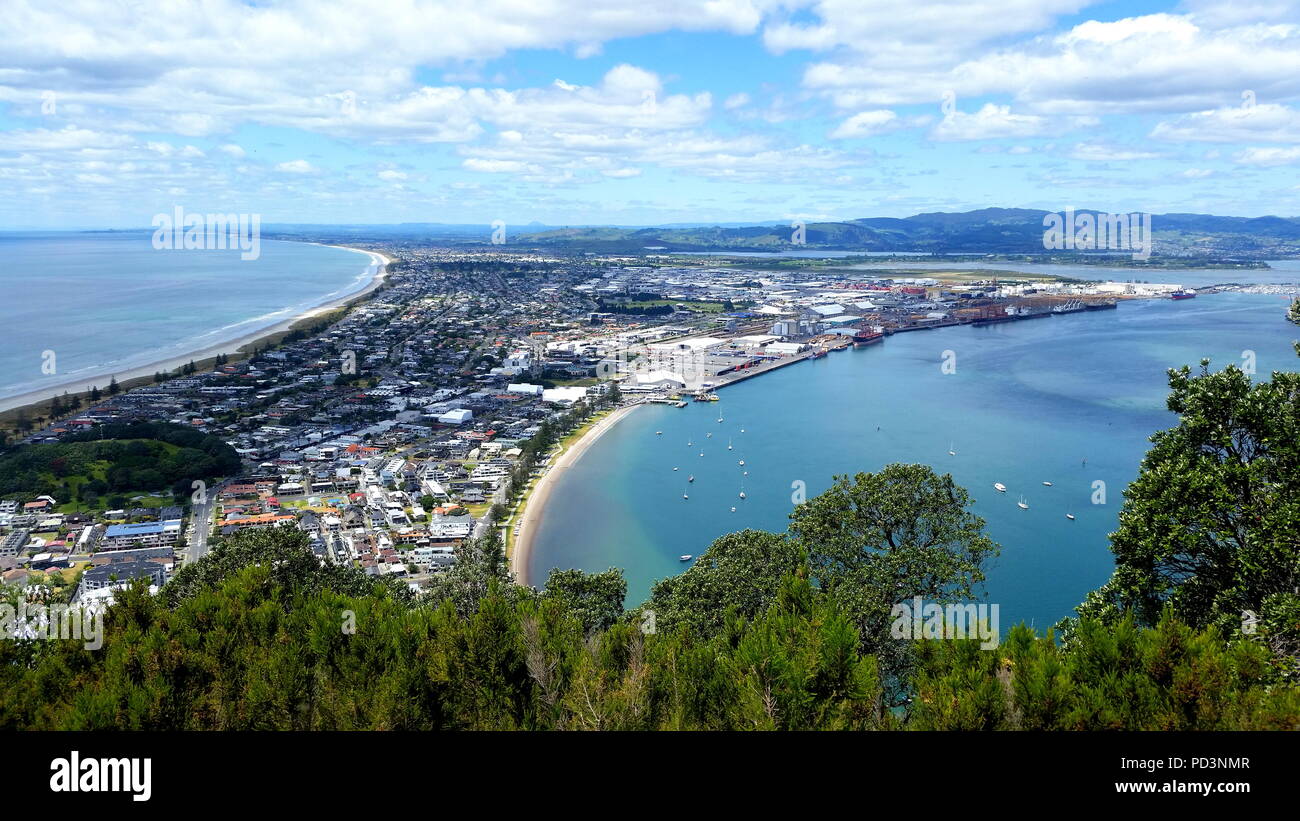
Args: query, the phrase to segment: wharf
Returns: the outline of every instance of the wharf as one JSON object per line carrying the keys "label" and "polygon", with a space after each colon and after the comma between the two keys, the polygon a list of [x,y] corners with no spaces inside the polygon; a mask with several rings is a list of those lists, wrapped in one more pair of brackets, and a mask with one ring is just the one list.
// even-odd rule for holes
{"label": "wharf", "polygon": [[716,390],[805,360],[810,358],[815,351],[807,351],[760,365],[756,365],[728,375],[710,390]]}

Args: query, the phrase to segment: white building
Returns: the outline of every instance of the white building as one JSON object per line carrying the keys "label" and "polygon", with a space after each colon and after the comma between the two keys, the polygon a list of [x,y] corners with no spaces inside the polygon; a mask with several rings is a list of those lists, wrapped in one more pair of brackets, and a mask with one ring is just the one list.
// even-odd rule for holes
{"label": "white building", "polygon": [[531,351],[524,349],[519,349],[509,354],[503,364],[503,367],[519,371],[524,371],[530,369],[532,365],[532,355]]}
{"label": "white building", "polygon": [[543,390],[542,401],[547,403],[560,404],[573,404],[585,398],[587,394],[587,389],[583,387],[564,387],[548,389]]}
{"label": "white building", "polygon": [[686,384],[685,380],[675,373],[664,370],[654,370],[646,373],[638,373],[635,377],[636,386],[642,388],[675,389],[683,389]]}
{"label": "white building", "polygon": [[472,411],[465,409],[455,409],[445,412],[437,417],[437,421],[442,424],[459,425],[472,420],[473,415]]}
{"label": "white building", "polygon": [[777,342],[769,344],[765,349],[765,352],[780,356],[794,355],[805,350],[808,346],[804,344],[796,343]]}

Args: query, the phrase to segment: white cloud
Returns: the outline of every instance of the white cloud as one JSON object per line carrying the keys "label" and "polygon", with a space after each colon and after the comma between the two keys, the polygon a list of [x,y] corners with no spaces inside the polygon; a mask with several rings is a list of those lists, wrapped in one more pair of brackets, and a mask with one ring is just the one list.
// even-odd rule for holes
{"label": "white cloud", "polygon": [[1138,149],[1116,146],[1108,144],[1093,142],[1075,144],[1070,153],[1071,158],[1087,162],[1123,162],[1136,160],[1158,158],[1158,154]]}
{"label": "white cloud", "polygon": [[292,174],[308,174],[315,173],[316,169],[307,160],[297,159],[295,160],[278,163],[275,167],[276,171]]}
{"label": "white cloud", "polygon": [[862,138],[885,133],[897,127],[899,118],[894,111],[885,109],[860,112],[845,120],[835,129],[829,135],[831,139]]}
{"label": "white cloud", "polygon": [[463,162],[463,166],[471,170],[492,173],[499,173],[519,171],[526,168],[525,164],[515,160],[498,160],[474,158],[470,158]]}
{"label": "white cloud", "polygon": [[1110,21],[1088,20],[1060,34],[1017,40],[1006,35],[1045,29],[1055,15],[1069,12],[1068,3],[1049,3],[1027,10],[975,3],[928,3],[916,14],[899,13],[896,21],[877,19],[891,11],[891,3],[876,4],[857,17],[847,1],[825,18],[814,39],[839,48],[834,57],[807,67],[803,86],[845,110],[932,102],[937,107],[946,90],[965,98],[1005,94],[1021,109],[1035,114],[1098,114],[1146,111],[1183,112],[1203,110],[1239,100],[1242,90],[1253,89],[1261,100],[1285,100],[1300,97],[1300,27],[1295,20],[1264,11],[1255,16],[1279,20],[1271,25],[1223,16],[1153,14]]}
{"label": "white cloud", "polygon": [[1300,110],[1277,104],[1258,104],[1224,108],[1187,114],[1170,121],[1158,123],[1150,135],[1155,138],[1183,142],[1196,141],[1219,142],[1281,142],[1292,143],[1300,141]]}
{"label": "white cloud", "polygon": [[1300,147],[1287,148],[1271,147],[1250,147],[1236,154],[1234,158],[1237,164],[1270,167],[1293,164],[1300,161]]}
{"label": "white cloud", "polygon": [[1012,113],[1010,106],[987,103],[976,112],[971,114],[956,110],[937,123],[931,132],[931,138],[938,141],[962,141],[1001,138],[1018,138],[1038,136],[1050,132],[1049,122],[1040,116]]}
{"label": "white cloud", "polygon": [[15,151],[50,152],[77,150],[100,150],[119,147],[130,144],[131,140],[125,136],[99,132],[70,125],[60,130],[41,129],[19,130],[0,132],[0,151]]}

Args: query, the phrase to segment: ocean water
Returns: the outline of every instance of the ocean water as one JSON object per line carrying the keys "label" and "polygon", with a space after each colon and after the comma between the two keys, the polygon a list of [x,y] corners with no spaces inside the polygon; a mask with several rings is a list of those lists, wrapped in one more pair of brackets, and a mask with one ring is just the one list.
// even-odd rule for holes
{"label": "ocean water", "polygon": [[[828,487],[834,475],[876,470],[891,462],[927,463],[968,489],[989,534],[1003,549],[987,568],[986,598],[999,604],[1002,630],[1023,620],[1041,629],[1070,614],[1087,593],[1107,581],[1113,566],[1106,536],[1116,527],[1126,485],[1135,477],[1152,432],[1173,425],[1177,417],[1166,409],[1167,369],[1210,357],[1213,367],[1242,362],[1243,351],[1253,351],[1258,376],[1300,367],[1291,345],[1300,329],[1283,318],[1287,302],[1277,296],[1225,293],[1184,300],[1132,301],[1113,309],[982,327],[958,327],[893,335],[874,347],[837,352],[722,389],[721,402],[639,408],[596,442],[557,480],[543,513],[530,558],[529,581],[540,586],[551,568],[623,569],[629,582],[628,604],[643,602],[653,581],[684,570],[679,554],[701,555],[715,537],[744,528],[784,531],[792,508],[792,484],[803,481],[810,497]],[[956,373],[941,372],[945,350],[955,356]],[[1097,481],[1105,483],[1105,504],[1092,504]],[[1030,510],[1016,507],[1022,493]]]}
{"label": "ocean water", "polygon": [[[374,275],[367,256],[353,251],[304,243],[262,240],[259,259],[243,261],[238,250],[154,250],[150,231],[113,233],[0,233],[0,323],[6,343],[0,347],[0,399],[75,380],[107,382],[106,375],[180,355],[265,329],[307,310],[364,288]],[[56,374],[43,373],[44,351],[54,351]]]}
{"label": "ocean water", "polygon": [[947,271],[970,270],[1011,271],[1025,274],[1046,273],[1088,281],[1108,280],[1122,282],[1134,281],[1175,284],[1188,288],[1225,284],[1300,284],[1300,259],[1269,260],[1270,269],[1219,269],[1197,268],[1178,270],[1144,269],[1118,266],[1058,264],[1051,265],[1013,262],[945,262],[925,260],[893,262],[869,262],[852,266],[854,270],[861,270],[867,273],[881,269],[901,269],[918,271],[922,276],[927,271]]}

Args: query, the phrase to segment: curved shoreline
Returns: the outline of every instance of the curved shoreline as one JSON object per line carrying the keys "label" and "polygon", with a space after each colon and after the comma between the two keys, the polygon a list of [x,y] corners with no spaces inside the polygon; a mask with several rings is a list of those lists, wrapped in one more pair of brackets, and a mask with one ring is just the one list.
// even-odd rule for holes
{"label": "curved shoreline", "polygon": [[[349,246],[327,246],[364,254],[369,257],[368,267],[375,266],[375,273],[363,288],[327,301],[271,325],[226,340],[208,344],[201,348],[173,355],[144,364],[82,376],[9,397],[0,398],[0,413],[47,401],[53,396],[65,392],[77,394],[90,390],[92,385],[107,385],[109,379],[115,378],[120,384],[128,381],[152,376],[159,371],[171,371],[192,361],[197,362],[223,354],[236,354],[248,346],[289,330],[298,323],[336,309],[368,295],[382,285],[388,274],[387,267],[393,261],[383,254]],[[323,243],[305,243],[319,245]]]}
{"label": "curved shoreline", "polygon": [[523,500],[524,511],[519,521],[519,534],[513,541],[513,547],[509,556],[510,568],[518,584],[530,586],[528,566],[533,540],[553,484],[553,480],[560,472],[576,463],[587,449],[617,424],[642,405],[635,404],[618,408],[604,417],[578,439],[565,448],[555,459]]}

